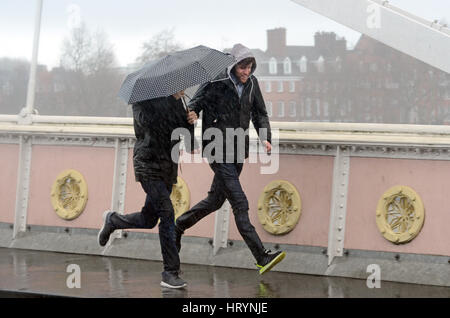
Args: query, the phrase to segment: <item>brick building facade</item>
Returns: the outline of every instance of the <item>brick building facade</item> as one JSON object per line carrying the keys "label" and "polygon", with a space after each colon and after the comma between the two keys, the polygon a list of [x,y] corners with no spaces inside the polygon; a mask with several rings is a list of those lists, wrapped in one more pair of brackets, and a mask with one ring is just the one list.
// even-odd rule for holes
{"label": "brick building facade", "polygon": [[350,122],[406,123],[429,124],[448,124],[450,116],[450,75],[363,35],[353,49],[348,50],[346,40],[338,37],[332,32],[317,32],[314,36],[314,46],[287,46],[286,41],[286,28],[267,30],[267,51],[253,50],[257,60],[258,66],[256,73],[264,96],[269,114],[274,121],[317,121]]}

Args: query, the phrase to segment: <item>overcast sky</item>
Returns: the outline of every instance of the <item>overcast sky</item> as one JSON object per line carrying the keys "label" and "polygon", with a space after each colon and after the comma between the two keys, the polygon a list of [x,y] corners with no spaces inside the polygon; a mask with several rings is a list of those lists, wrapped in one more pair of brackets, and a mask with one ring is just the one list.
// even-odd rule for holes
{"label": "overcast sky", "polygon": [[[70,28],[80,20],[84,21],[91,31],[100,30],[106,33],[115,50],[120,65],[132,63],[139,54],[142,43],[148,40],[154,35],[165,29],[173,29],[176,40],[186,47],[202,44],[219,49],[229,47],[239,42],[251,48],[266,49],[266,30],[284,26],[287,30],[287,41],[289,45],[312,45],[315,31],[332,31],[346,38],[351,46],[359,39],[360,34],[328,19],[312,12],[290,0],[130,0],[44,0],[39,58],[39,63],[51,66],[58,66],[62,40],[68,35]],[[0,0],[0,57],[10,57],[30,59],[32,50],[33,31],[36,0]],[[445,18],[450,23],[450,0],[391,0],[390,3],[421,17],[430,20]]]}

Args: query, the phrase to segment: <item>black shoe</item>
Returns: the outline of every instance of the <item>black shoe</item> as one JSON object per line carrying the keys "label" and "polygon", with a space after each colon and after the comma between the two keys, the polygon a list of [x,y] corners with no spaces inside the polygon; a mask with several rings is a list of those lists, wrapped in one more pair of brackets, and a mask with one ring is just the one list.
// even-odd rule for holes
{"label": "black shoe", "polygon": [[175,227],[175,240],[176,246],[178,253],[180,252],[181,248],[181,238],[184,232],[181,230],[176,226]]}
{"label": "black shoe", "polygon": [[261,275],[270,270],[278,263],[282,260],[283,260],[285,256],[285,252],[281,251],[275,252],[277,253],[270,254],[270,250],[267,251],[266,250],[261,260],[255,265],[259,268],[259,272]]}
{"label": "black shoe", "polygon": [[113,225],[110,220],[111,216],[113,212],[105,211],[103,214],[103,225],[101,229],[99,230],[98,235],[98,242],[100,246],[105,246],[109,240],[110,236],[114,231],[115,229]]}
{"label": "black shoe", "polygon": [[184,280],[179,277],[177,272],[163,272],[162,275],[162,280],[160,284],[163,287],[178,289],[179,288],[184,288],[187,284]]}

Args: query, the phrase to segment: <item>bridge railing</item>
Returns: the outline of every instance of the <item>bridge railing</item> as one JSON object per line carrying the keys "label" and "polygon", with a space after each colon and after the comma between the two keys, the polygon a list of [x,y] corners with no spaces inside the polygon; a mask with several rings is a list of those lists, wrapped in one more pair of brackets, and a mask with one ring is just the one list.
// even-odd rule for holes
{"label": "bridge railing", "polygon": [[[387,280],[450,286],[450,277],[436,274],[447,270],[450,248],[448,232],[450,198],[445,190],[450,188],[450,126],[434,126],[339,123],[270,122],[275,136],[272,163],[277,161],[271,173],[260,173],[267,162],[248,162],[240,178],[250,204],[250,219],[267,248],[286,249],[291,257],[279,265],[279,270],[295,272],[363,278],[367,277],[365,270],[370,261],[381,264]],[[0,217],[0,246],[156,259],[160,258],[158,241],[153,239],[159,230],[129,231],[137,240],[127,240],[123,232],[115,234],[115,238],[105,249],[97,246],[94,233],[101,227],[102,211],[110,208],[122,213],[141,210],[145,195],[134,179],[132,152],[135,138],[131,118],[64,117],[32,115],[31,124],[20,124],[20,116],[0,115],[0,191],[5,199]],[[207,217],[187,232],[182,259],[186,262],[245,267],[252,267],[251,259],[234,224],[230,207],[226,203],[218,212]],[[210,186],[211,172],[206,162],[181,163],[179,175],[182,179],[173,202],[179,212],[204,198]],[[60,174],[65,171],[75,171],[83,175],[87,190],[87,196],[83,206],[59,213],[56,202],[58,197],[64,200],[64,192],[55,192],[65,177]],[[428,273],[417,274],[418,265],[431,269]],[[226,257],[231,249],[236,249],[236,258]],[[401,268],[411,269],[406,274]]]}

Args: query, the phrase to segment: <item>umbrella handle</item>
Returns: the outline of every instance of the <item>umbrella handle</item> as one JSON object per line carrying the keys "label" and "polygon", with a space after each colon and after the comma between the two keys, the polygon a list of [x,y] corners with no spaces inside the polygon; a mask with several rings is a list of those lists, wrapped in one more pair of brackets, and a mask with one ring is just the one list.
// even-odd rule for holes
{"label": "umbrella handle", "polygon": [[182,102],[186,111],[186,113],[189,113],[189,110],[187,106],[186,102],[183,95],[182,97],[181,95],[182,101]]}

